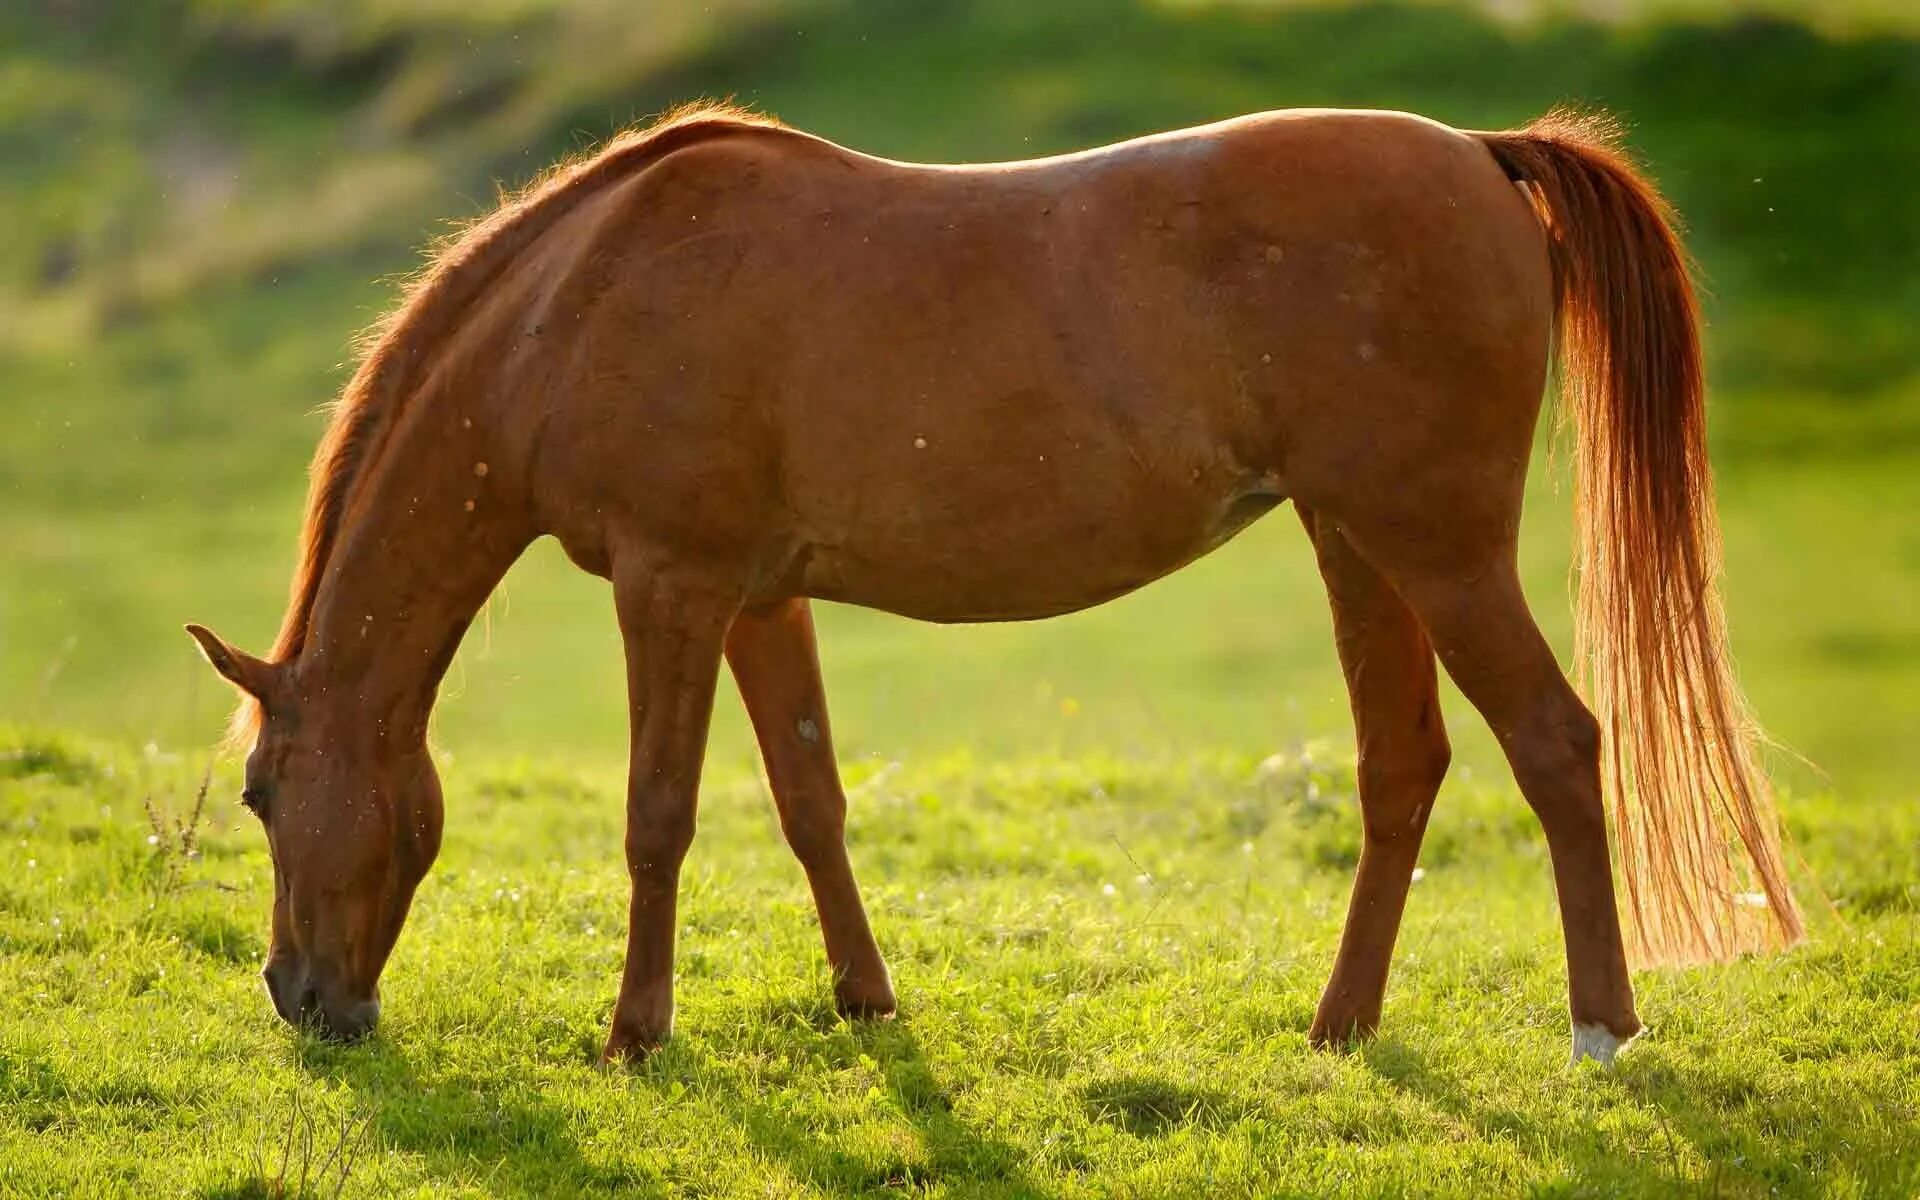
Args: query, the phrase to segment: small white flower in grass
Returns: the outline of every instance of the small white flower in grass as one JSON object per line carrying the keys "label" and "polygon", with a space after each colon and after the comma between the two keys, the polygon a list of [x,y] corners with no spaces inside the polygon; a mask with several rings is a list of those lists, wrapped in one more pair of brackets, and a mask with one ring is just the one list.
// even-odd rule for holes
{"label": "small white flower in grass", "polygon": [[1424,868],[1416,867],[1411,871],[1411,881],[1418,882],[1425,878],[1426,873]]}
{"label": "small white flower in grass", "polygon": [[62,923],[59,917],[55,916],[50,919],[51,926],[56,928],[60,927]]}
{"label": "small white flower in grass", "polygon": [[1136,883],[1142,886],[1149,886],[1153,883],[1153,878],[1150,873],[1142,873],[1136,876]]}
{"label": "small white flower in grass", "polygon": [[1241,850],[1244,854],[1252,854],[1254,847],[1252,841],[1246,841],[1242,843]]}
{"label": "small white flower in grass", "polygon": [[1111,897],[1117,894],[1117,890],[1114,885],[1110,883],[1105,883],[1102,888],[1103,895]]}
{"label": "small white flower in grass", "polygon": [[146,840],[147,844],[151,846],[157,846],[159,842],[159,838],[157,834],[149,834]]}

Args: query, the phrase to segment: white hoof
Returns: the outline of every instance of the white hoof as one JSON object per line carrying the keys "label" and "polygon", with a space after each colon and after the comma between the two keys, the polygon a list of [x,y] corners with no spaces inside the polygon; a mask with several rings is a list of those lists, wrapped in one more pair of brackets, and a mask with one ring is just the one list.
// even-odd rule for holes
{"label": "white hoof", "polygon": [[1584,1059],[1591,1059],[1605,1067],[1612,1067],[1617,1055],[1631,1039],[1620,1039],[1602,1025],[1575,1023],[1572,1027],[1572,1048],[1569,1066],[1576,1066]]}

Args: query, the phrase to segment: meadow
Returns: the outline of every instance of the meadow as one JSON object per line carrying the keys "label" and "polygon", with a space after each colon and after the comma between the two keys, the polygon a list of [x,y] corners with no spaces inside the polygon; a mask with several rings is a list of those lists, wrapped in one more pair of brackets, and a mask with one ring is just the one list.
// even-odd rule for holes
{"label": "meadow", "polygon": [[[1920,346],[1911,330],[1920,306],[1920,29],[1903,3],[1713,0],[1467,6],[722,0],[706,5],[498,0],[459,5],[164,0],[127,9],[77,2],[0,12],[0,539],[0,1195],[882,1195],[1500,1194],[1909,1196],[1920,1192]],[[680,1033],[664,1053],[626,1073],[591,1066],[616,987],[626,908],[618,847],[626,727],[618,642],[606,589],[537,544],[470,635],[443,692],[433,736],[448,791],[448,843],[383,982],[388,1018],[367,1046],[332,1048],[279,1026],[258,985],[272,875],[230,763],[210,752],[230,699],[178,627],[197,619],[255,651],[270,641],[291,567],[305,463],[364,326],[426,242],[541,166],[677,99],[730,94],[851,145],[908,158],[1026,157],[1249,110],[1307,103],[1407,107],[1468,127],[1514,124],[1563,99],[1612,106],[1684,214],[1706,286],[1728,601],[1743,676],[1767,728],[1816,936],[1789,956],[1638,977],[1649,1032],[1613,1072],[1565,1069],[1564,974],[1542,839],[1477,717],[1448,692],[1457,763],[1433,820],[1378,1043],[1340,1055],[1308,1051],[1304,1033],[1333,951],[1358,838],[1345,701],[1311,553],[1284,511],[1186,572],[1095,611],[1032,625],[940,629],[831,605],[819,612],[825,671],[852,802],[854,857],[903,1001],[896,1021],[853,1025],[835,1018],[803,879],[780,841],[737,700],[723,684],[683,909]],[[1523,550],[1527,585],[1551,637],[1568,644],[1567,492],[1543,438]]]}
{"label": "meadow", "polygon": [[625,907],[618,777],[531,765],[449,766],[450,837],[386,977],[384,1025],[369,1044],[335,1048],[280,1026],[255,980],[272,884],[261,837],[234,804],[211,800],[187,854],[175,833],[195,807],[196,764],[17,733],[0,742],[0,837],[24,862],[0,886],[0,1191],[21,1196],[201,1196],[334,1195],[344,1140],[345,1195],[1058,1196],[1286,1195],[1903,1196],[1920,1187],[1920,933],[1911,858],[1920,820],[1825,799],[1795,804],[1793,830],[1846,920],[1822,917],[1813,944],[1784,958],[1640,976],[1641,1008],[1651,1028],[1612,1071],[1566,1068],[1565,984],[1545,856],[1531,817],[1504,786],[1456,787],[1434,817],[1379,1041],[1348,1053],[1310,1051],[1304,1034],[1333,949],[1357,842],[1350,772],[1336,743],[1263,760],[1201,753],[1144,762],[1085,755],[1004,760],[955,755],[852,771],[851,843],[903,1003],[894,1021],[851,1024],[836,1017],[806,890],[755,776],[717,771],[683,887],[678,1027],[668,1048],[629,1071],[593,1066],[618,975]]}
{"label": "meadow", "polygon": [[[851,145],[908,158],[977,159],[1047,153],[1259,108],[1332,102],[1410,108],[1468,127],[1506,126],[1566,99],[1612,105],[1683,212],[1708,290],[1715,389],[1712,425],[1729,537],[1728,587],[1737,653],[1794,784],[1912,793],[1920,715],[1920,487],[1920,362],[1910,318],[1920,307],[1920,155],[1910,131],[1920,100],[1920,45],[1865,2],[1848,37],[1758,18],[1704,25],[1643,19],[1612,26],[1555,14],[1509,26],[1454,8],[1054,4],[717,4],[703,17],[670,3],[638,22],[620,5],[422,7],[363,0],[326,9],[174,1],[93,27],[12,13],[0,28],[33,51],[8,63],[0,200],[17,218],[0,232],[0,497],[0,691],[12,720],[182,748],[205,743],[230,700],[178,628],[193,619],[254,650],[272,640],[291,567],[307,458],[353,354],[353,335],[382,309],[425,243],[553,159],[682,98],[729,94]],[[1254,753],[1341,730],[1346,716],[1321,591],[1296,520],[1282,511],[1194,569],[1098,611],[1031,626],[942,630],[838,608],[821,615],[829,682],[847,755],[1207,747]],[[605,762],[623,753],[622,677],[609,597],[542,543],[515,572],[463,653],[438,713],[439,743]],[[1543,460],[1525,545],[1528,584],[1552,636],[1566,635],[1567,495]],[[730,696],[719,704],[718,752],[746,756],[746,726]],[[1465,762],[1498,772],[1501,762],[1456,705]]]}

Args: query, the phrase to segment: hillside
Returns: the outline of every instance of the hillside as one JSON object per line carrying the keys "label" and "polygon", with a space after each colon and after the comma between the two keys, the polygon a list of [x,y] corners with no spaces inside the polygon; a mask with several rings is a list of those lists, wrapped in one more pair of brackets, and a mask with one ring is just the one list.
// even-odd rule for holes
{"label": "hillside", "polygon": [[[193,618],[258,647],[276,624],[298,518],[302,468],[361,328],[428,242],[552,160],[681,98],[729,94],[848,144],[905,158],[972,159],[1035,155],[1248,110],[1302,104],[1404,106],[1468,127],[1509,125],[1563,100],[1613,107],[1683,211],[1710,290],[1716,441],[1726,491],[1736,645],[1774,730],[1847,786],[1904,787],[1920,760],[1906,732],[1920,715],[1920,550],[1912,457],[1920,446],[1920,204],[1920,43],[1909,5],[1812,5],[1818,25],[1793,20],[1792,5],[1713,1],[1611,5],[1604,23],[1561,5],[1308,7],[1283,4],[733,0],[702,5],[490,0],[461,4],[357,0],[316,11],[282,0],[169,0],[136,6],[51,0],[0,16],[0,285],[0,702],[9,716],[185,745],[207,738],[225,701],[176,630]],[[853,612],[825,613],[828,665],[846,743],[854,752],[1217,743],[1252,752],[1345,726],[1317,583],[1288,518],[1275,518],[1196,570],[1107,610],[1037,627],[950,633]],[[452,678],[438,731],[444,743],[619,755],[618,651],[604,596],[541,549],[518,571]],[[1544,482],[1528,540],[1528,576],[1546,620],[1564,631],[1564,501]],[[724,703],[717,744],[742,754],[742,725]],[[1493,757],[1468,735],[1467,762]]]}

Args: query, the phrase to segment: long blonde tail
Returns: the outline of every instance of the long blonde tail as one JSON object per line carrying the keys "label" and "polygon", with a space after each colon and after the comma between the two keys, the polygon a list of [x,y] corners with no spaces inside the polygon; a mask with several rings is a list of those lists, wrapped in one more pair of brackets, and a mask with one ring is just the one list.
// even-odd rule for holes
{"label": "long blonde tail", "polygon": [[1720,544],[1707,451],[1699,320],[1686,257],[1661,196],[1620,151],[1617,126],[1602,117],[1556,111],[1516,132],[1479,135],[1511,178],[1523,186],[1548,234],[1555,280],[1563,381],[1577,430],[1578,638],[1582,679],[1606,738],[1603,773],[1623,879],[1628,953],[1637,966],[1724,960],[1745,952],[1792,945],[1804,936],[1804,922],[1787,880],[1774,800],[1753,752],[1758,732],[1732,671],[1718,586]]}

